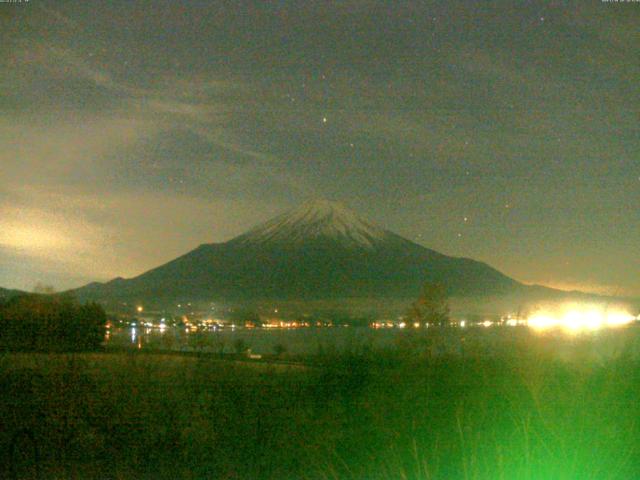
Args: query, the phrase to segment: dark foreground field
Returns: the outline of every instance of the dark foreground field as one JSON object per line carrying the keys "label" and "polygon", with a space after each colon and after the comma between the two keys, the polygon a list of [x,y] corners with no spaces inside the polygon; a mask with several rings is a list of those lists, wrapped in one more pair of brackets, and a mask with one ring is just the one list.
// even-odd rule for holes
{"label": "dark foreground field", "polygon": [[6,354],[0,357],[0,478],[159,479],[450,479],[640,479],[640,362],[623,357],[600,364],[576,361],[566,364],[542,352],[533,344],[523,344],[501,353],[480,353],[429,358],[406,346],[385,351],[363,351],[313,358],[308,367],[220,361],[212,357],[131,353],[62,354]]}

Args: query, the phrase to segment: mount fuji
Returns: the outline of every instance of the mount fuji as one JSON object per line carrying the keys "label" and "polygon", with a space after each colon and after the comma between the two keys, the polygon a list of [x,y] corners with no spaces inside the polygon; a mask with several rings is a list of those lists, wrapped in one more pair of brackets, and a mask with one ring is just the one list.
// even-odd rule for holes
{"label": "mount fuji", "polygon": [[505,294],[521,289],[523,285],[485,264],[471,259],[447,256],[424,247],[371,223],[338,203],[321,200],[308,202],[224,243],[204,244],[178,258],[131,279],[120,278],[104,283],[92,283],[73,292],[81,299],[111,301],[185,300],[230,301],[253,300],[317,300],[373,297],[380,298],[407,298],[416,296],[426,280],[444,283],[453,296],[480,296]]}

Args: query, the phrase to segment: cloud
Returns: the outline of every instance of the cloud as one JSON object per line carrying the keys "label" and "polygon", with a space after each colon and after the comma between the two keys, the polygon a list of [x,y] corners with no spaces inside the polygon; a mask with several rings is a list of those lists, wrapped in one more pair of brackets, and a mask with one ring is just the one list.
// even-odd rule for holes
{"label": "cloud", "polygon": [[[118,80],[106,65],[99,67],[72,49],[36,42],[25,47],[21,60],[34,68],[43,67],[50,76],[60,76],[86,82],[107,92],[111,99],[110,103],[97,108],[91,104],[83,110],[65,108],[64,101],[55,106],[48,105],[48,112],[36,111],[30,114],[23,112],[10,116],[0,117],[0,123],[3,127],[0,137],[8,147],[0,155],[8,175],[3,180],[27,178],[31,181],[57,181],[61,183],[76,183],[77,178],[99,177],[98,172],[113,171],[116,164],[137,146],[152,140],[160,135],[183,131],[192,132],[206,142],[234,154],[230,157],[208,160],[227,163],[227,169],[236,171],[235,160],[241,163],[243,169],[252,170],[245,165],[249,161],[261,164],[256,168],[264,170],[268,163],[276,167],[280,160],[275,156],[247,146],[236,138],[228,124],[233,113],[226,109],[220,95],[227,91],[243,92],[241,84],[198,75],[191,78],[172,74],[162,76],[143,87]],[[299,188],[300,181],[296,180],[290,184]]]}
{"label": "cloud", "polygon": [[83,177],[88,181],[100,170],[110,167],[101,163],[109,153],[129,147],[144,138],[148,138],[160,132],[162,127],[147,119],[123,117],[109,114],[91,115],[61,115],[57,118],[48,118],[24,116],[10,118],[0,118],[0,141],[4,146],[0,154],[3,175],[0,181],[0,185],[22,185],[26,183],[52,183],[65,184],[74,178]]}
{"label": "cloud", "polygon": [[[266,201],[257,208],[251,198],[211,198],[206,200],[198,196],[178,195],[170,191],[100,191],[92,192],[82,188],[59,189],[54,186],[20,186],[7,192],[13,202],[0,204],[0,263],[7,267],[0,274],[0,284],[30,289],[35,280],[51,283],[60,288],[68,288],[96,280],[105,280],[119,276],[134,276],[185,253],[202,243],[225,241],[241,233],[258,222],[279,212],[283,205]],[[43,277],[33,277],[33,271],[42,272]]]}
{"label": "cloud", "polygon": [[101,275],[103,271],[95,260],[98,252],[106,252],[110,248],[105,241],[104,228],[99,225],[90,223],[77,212],[71,216],[68,211],[57,211],[46,204],[41,208],[16,202],[16,206],[0,205],[0,262],[13,264],[11,272],[3,272],[0,279],[4,280],[9,273],[11,277],[20,276],[20,272],[31,269],[37,264],[43,272],[65,272],[71,277],[91,275]]}
{"label": "cloud", "polygon": [[[229,114],[218,100],[220,94],[231,89],[238,90],[238,85],[211,78],[162,78],[145,86],[133,85],[118,79],[105,64],[98,68],[91,60],[71,49],[37,42],[26,45],[19,59],[18,69],[44,71],[45,77],[34,77],[41,88],[49,88],[47,81],[83,82],[103,91],[110,100],[100,105],[89,102],[85,108],[70,108],[61,96],[59,103],[49,104],[45,108],[0,115],[0,142],[4,147],[0,154],[0,261],[11,268],[0,275],[1,283],[27,287],[25,279],[33,277],[33,272],[41,272],[45,280],[65,287],[91,280],[134,275],[183,253],[200,243],[225,240],[279,209],[274,199],[263,199],[262,209],[257,209],[230,192],[231,187],[207,192],[203,187],[211,178],[234,187],[240,192],[258,191],[265,179],[277,179],[276,185],[285,185],[288,173],[278,179],[270,165],[278,164],[278,158],[241,144],[225,125]],[[180,158],[149,158],[149,145],[157,145],[164,135],[187,130],[210,144],[230,152],[232,157],[209,158],[203,165],[181,162]],[[171,186],[148,188],[147,176],[166,183],[164,172],[154,172],[150,165],[164,160],[186,173],[187,186],[179,193]],[[290,180],[287,188],[300,188],[301,181]],[[78,97],[71,88],[65,94]]]}

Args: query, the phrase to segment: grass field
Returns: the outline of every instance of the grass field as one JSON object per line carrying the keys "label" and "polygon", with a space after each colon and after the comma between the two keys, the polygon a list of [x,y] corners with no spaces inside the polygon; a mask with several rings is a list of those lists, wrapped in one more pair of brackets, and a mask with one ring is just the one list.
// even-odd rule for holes
{"label": "grass field", "polygon": [[563,362],[532,346],[522,345],[501,353],[427,357],[405,347],[380,351],[366,350],[315,358],[308,367],[225,361],[208,356],[120,353],[66,354],[5,354],[0,357],[0,478],[161,479],[191,478],[238,479],[622,479],[640,478],[640,362],[623,356],[603,362]]}

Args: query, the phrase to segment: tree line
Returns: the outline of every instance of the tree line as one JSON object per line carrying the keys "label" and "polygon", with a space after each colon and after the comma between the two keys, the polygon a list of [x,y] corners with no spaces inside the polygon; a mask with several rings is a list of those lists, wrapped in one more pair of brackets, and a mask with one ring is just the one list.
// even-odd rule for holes
{"label": "tree line", "polygon": [[86,351],[98,349],[105,338],[107,316],[102,306],[94,303],[80,304],[70,297],[57,295],[26,294],[12,298],[0,303],[0,350],[23,351]]}

